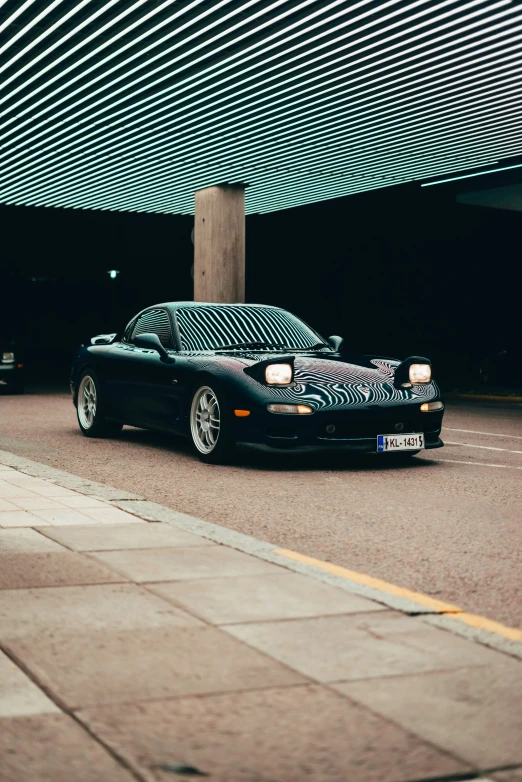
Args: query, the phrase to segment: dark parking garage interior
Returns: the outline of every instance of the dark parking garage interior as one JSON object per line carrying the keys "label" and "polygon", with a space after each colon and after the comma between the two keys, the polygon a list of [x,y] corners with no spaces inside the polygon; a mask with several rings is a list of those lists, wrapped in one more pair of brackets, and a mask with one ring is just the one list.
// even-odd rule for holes
{"label": "dark parking garage interior", "polygon": [[[515,389],[522,387],[520,328],[520,240],[522,221],[521,211],[457,203],[461,182],[423,189],[415,183],[267,214],[247,216],[246,301],[276,304],[294,311],[324,334],[342,334],[354,353],[378,353],[400,358],[413,354],[429,356],[435,364],[437,377],[445,390],[505,387]],[[69,361],[76,347],[97,333],[118,331],[139,308],[164,300],[192,300],[192,216],[39,208],[0,205],[3,238],[1,258],[3,327],[23,343],[28,381],[66,384]],[[479,178],[465,181],[465,187],[484,186]],[[489,176],[488,184],[514,180]],[[113,269],[119,272],[115,280],[107,273]]]}

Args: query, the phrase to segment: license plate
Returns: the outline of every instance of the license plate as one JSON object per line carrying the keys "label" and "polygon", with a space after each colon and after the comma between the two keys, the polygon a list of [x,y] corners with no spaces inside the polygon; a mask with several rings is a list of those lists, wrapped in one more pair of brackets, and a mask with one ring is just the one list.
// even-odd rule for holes
{"label": "license plate", "polygon": [[399,435],[377,435],[377,452],[416,450],[424,449],[424,434],[403,434]]}

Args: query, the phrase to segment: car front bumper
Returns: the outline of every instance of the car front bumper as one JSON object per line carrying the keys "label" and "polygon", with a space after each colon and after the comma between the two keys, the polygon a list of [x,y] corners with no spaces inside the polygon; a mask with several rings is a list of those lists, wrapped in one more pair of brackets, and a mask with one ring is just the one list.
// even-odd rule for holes
{"label": "car front bumper", "polygon": [[275,448],[293,449],[308,446],[331,448],[341,448],[358,452],[377,452],[377,436],[411,433],[423,433],[425,437],[425,449],[440,448],[444,445],[440,438],[443,410],[433,412],[421,413],[418,406],[406,405],[367,409],[335,410],[320,411],[310,415],[277,414],[271,413],[264,409],[253,410],[250,416],[236,419],[236,441],[246,443],[261,444]]}

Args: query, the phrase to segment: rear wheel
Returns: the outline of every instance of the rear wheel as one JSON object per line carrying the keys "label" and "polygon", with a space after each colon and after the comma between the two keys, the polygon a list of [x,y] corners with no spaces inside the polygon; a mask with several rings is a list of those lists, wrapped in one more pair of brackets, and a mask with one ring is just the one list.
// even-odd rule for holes
{"label": "rear wheel", "polygon": [[228,461],[233,453],[235,445],[233,437],[230,415],[226,406],[223,394],[219,393],[209,385],[203,385],[195,390],[191,406],[190,417],[190,429],[192,442],[198,456],[203,461],[207,463],[222,463]]}
{"label": "rear wheel", "polygon": [[106,420],[103,396],[100,392],[100,383],[93,370],[87,369],[81,376],[78,389],[77,410],[77,415],[80,428],[83,434],[88,437],[107,437],[116,436],[122,429],[122,423]]}

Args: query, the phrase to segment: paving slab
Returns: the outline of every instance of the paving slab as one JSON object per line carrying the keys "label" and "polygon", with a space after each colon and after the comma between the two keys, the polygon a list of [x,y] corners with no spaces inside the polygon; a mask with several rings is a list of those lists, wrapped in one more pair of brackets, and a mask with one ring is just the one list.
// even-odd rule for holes
{"label": "paving slab", "polygon": [[113,571],[74,552],[64,550],[60,552],[0,554],[0,590],[71,585],[117,583],[127,581],[126,577]]}
{"label": "paving slab", "polygon": [[[31,513],[40,520],[52,526],[58,526],[81,525],[103,523],[103,521],[91,519],[85,512],[70,508],[60,507],[60,508],[45,510],[35,510]],[[32,526],[38,526],[38,521]]]}
{"label": "paving slab", "polygon": [[75,492],[69,489],[50,482],[45,481],[33,489],[33,492],[42,496],[54,497],[75,496]]}
{"label": "paving slab", "polygon": [[5,642],[14,639],[32,637],[36,646],[47,637],[57,636],[71,638],[80,631],[84,633],[106,630],[114,632],[160,627],[195,626],[201,624],[199,620],[134,584],[116,584],[110,585],[75,586],[0,591],[0,641]]}
{"label": "paving slab", "polygon": [[498,661],[497,652],[425,624],[417,619],[398,612],[384,611],[370,613],[288,621],[232,625],[225,627],[231,634],[305,674],[323,682],[360,679],[454,668],[473,665],[482,666]]}
{"label": "paving slab", "polygon": [[522,680],[520,663],[505,656],[505,662],[484,667],[432,673],[428,676],[415,675],[338,684],[335,689],[364,704],[427,740],[482,768],[489,768],[522,762]]}
{"label": "paving slab", "polygon": [[0,511],[15,511],[21,508],[15,503],[13,498],[9,501],[0,497]]}
{"label": "paving slab", "polygon": [[82,508],[82,514],[87,517],[98,523],[123,523],[121,524],[138,523],[143,524],[147,522],[137,516],[136,516],[114,507],[98,507],[96,508]]}
{"label": "paving slab", "polygon": [[49,482],[37,477],[29,475],[28,474],[16,471],[12,471],[6,475],[2,475],[2,480],[11,484],[22,486],[27,486],[28,488],[45,486],[49,484]]}
{"label": "paving slab", "polygon": [[6,647],[31,670],[37,672],[38,679],[72,709],[98,704],[123,703],[182,696],[298,684],[306,681],[303,676],[213,627],[166,627],[115,633],[109,630],[87,634],[77,633],[64,644],[60,638],[40,639],[36,646],[30,638],[8,641]]}
{"label": "paving slab", "polygon": [[50,522],[42,519],[30,512],[22,510],[17,510],[11,511],[7,510],[5,511],[0,511],[0,528],[17,527],[32,527],[48,525],[51,523]]}
{"label": "paving slab", "polygon": [[0,479],[0,497],[8,500],[12,497],[32,497],[39,496],[38,492],[33,491],[25,485],[21,486],[4,481]]}
{"label": "paving slab", "polygon": [[270,563],[227,547],[217,546],[186,547],[140,550],[101,552],[91,556],[103,563],[137,582],[155,582],[205,578],[216,576],[236,577],[240,575],[282,572],[282,568]]}
{"label": "paving slab", "polygon": [[141,772],[154,771],[153,779],[163,782],[171,782],[177,775],[159,770],[162,765],[190,765],[210,775],[212,782],[364,782],[400,782],[467,771],[465,765],[390,722],[320,686],[308,685],[138,704],[121,707],[99,707],[80,712],[80,718],[108,744],[131,761]]}
{"label": "paving slab", "polygon": [[[28,678],[15,663],[0,651],[0,734],[2,730],[2,719],[8,717],[26,716],[39,714],[60,713],[60,711],[53,701],[48,698],[41,689]],[[2,779],[2,761],[0,752],[0,779]]]}
{"label": "paving slab", "polygon": [[314,581],[302,575],[283,571],[278,573],[243,576],[201,579],[150,586],[150,590],[214,624],[222,624],[311,617],[333,614],[344,614],[385,610],[382,605],[323,583]]}
{"label": "paving slab", "polygon": [[[515,769],[511,769],[491,774],[491,780],[495,782],[522,782],[522,767]],[[485,782],[485,780],[481,780],[481,782]]]}
{"label": "paving slab", "polygon": [[78,509],[88,508],[92,509],[97,508],[111,508],[112,506],[100,500],[90,496],[80,494],[76,494],[72,496],[64,496],[57,498],[62,506]]}
{"label": "paving slab", "polygon": [[31,497],[15,497],[11,498],[11,502],[19,509],[27,510],[31,511],[36,510],[51,510],[62,509],[65,507],[59,502],[60,498],[56,498],[44,497],[36,494]]}
{"label": "paving slab", "polygon": [[52,528],[46,528],[43,534],[76,551],[101,551],[137,549],[183,546],[211,546],[215,544],[210,540],[174,527],[168,524],[156,522],[152,522],[144,524],[91,525],[83,526]]}
{"label": "paving slab", "polygon": [[2,782],[136,782],[136,777],[123,768],[99,743],[92,739],[84,729],[68,716],[60,714],[50,714],[43,716],[20,717],[0,720],[0,739],[1,775]]}
{"label": "paving slab", "polygon": [[68,550],[63,546],[36,530],[28,528],[16,528],[12,529],[4,529],[0,530],[0,557],[7,554],[23,554],[54,552],[64,552]]}

